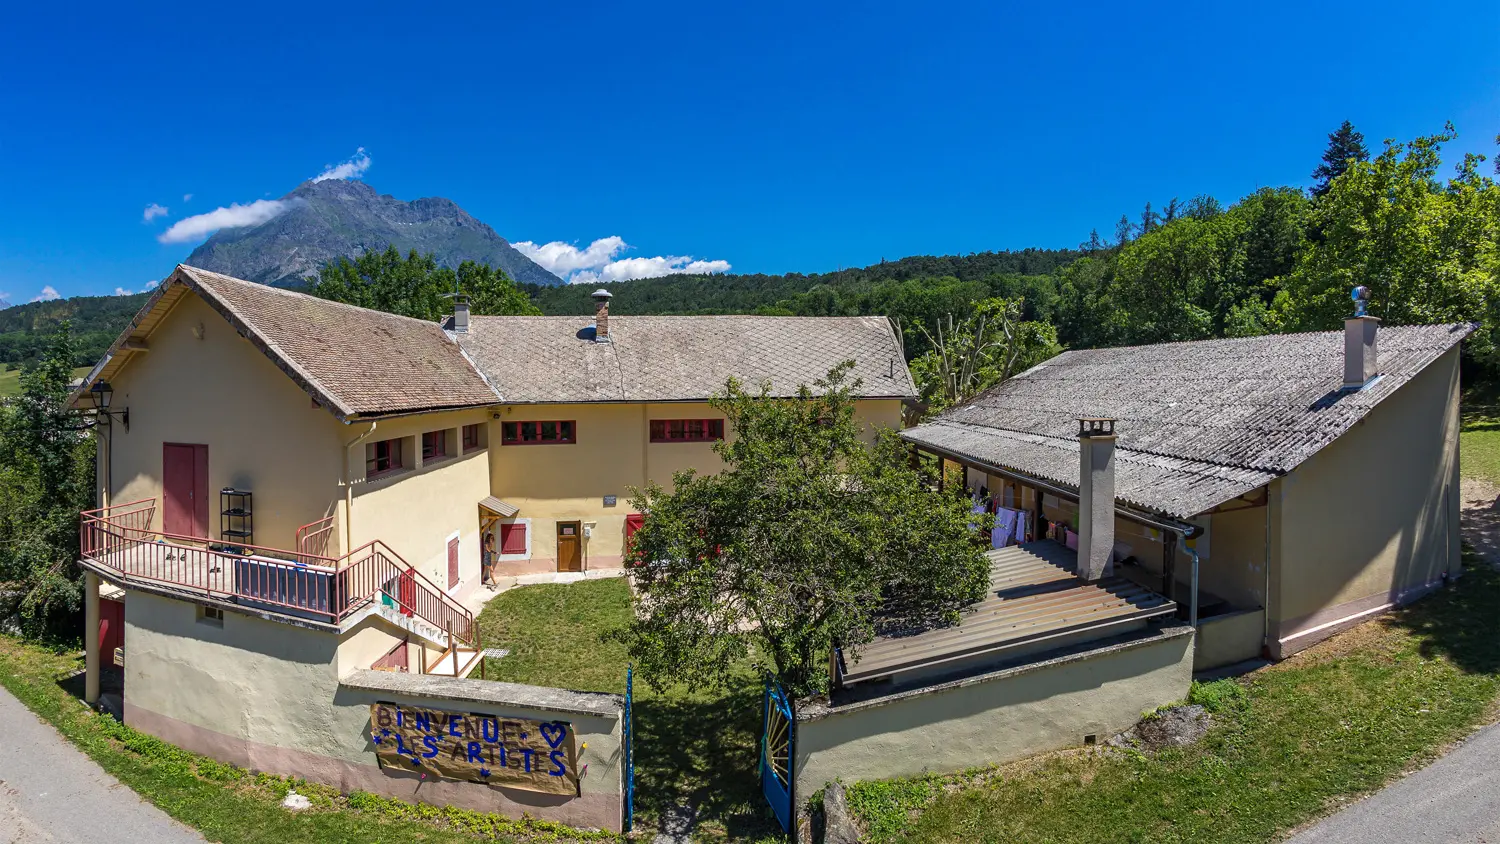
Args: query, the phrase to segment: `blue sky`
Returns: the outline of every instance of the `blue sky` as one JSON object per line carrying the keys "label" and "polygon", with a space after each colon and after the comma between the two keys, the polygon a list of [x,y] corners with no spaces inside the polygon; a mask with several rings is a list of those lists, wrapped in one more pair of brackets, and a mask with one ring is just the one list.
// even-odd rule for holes
{"label": "blue sky", "polygon": [[[1228,202],[1263,185],[1306,185],[1330,130],[1347,117],[1373,142],[1437,132],[1451,119],[1461,134],[1450,152],[1493,152],[1500,127],[1500,32],[1492,1],[1467,4],[1369,2],[1309,11],[1298,4],[1105,4],[471,4],[476,10],[451,11],[443,4],[149,4],[20,4],[8,10],[0,39],[0,289],[15,304],[53,290],[65,296],[138,289],[168,273],[196,242],[161,243],[158,237],[183,218],[276,197],[364,148],[368,183],[399,198],[449,196],[512,241],[555,243],[551,255],[573,267],[619,258],[719,261],[739,272],[825,271],[899,256],[1075,244],[1150,202],[1208,192]],[[168,212],[144,221],[152,203]]]}

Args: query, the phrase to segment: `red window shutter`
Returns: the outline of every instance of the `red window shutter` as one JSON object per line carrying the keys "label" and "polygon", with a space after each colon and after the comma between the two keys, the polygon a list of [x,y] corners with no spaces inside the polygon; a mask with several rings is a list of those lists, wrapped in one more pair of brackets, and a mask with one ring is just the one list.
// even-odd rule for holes
{"label": "red window shutter", "polygon": [[500,542],[500,553],[509,555],[526,553],[526,525],[522,523],[500,524],[501,531]]}

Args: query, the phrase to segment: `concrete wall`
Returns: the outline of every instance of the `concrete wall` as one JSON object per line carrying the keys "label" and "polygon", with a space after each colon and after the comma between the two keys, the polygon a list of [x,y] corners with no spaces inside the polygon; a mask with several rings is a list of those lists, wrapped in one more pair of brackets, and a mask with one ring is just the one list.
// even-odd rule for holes
{"label": "concrete wall", "polygon": [[[692,467],[702,473],[719,471],[723,466],[710,443],[650,443],[649,422],[660,419],[707,419],[724,417],[705,402],[684,403],[506,405],[489,429],[491,488],[495,496],[519,508],[515,521],[526,521],[531,542],[531,559],[502,561],[501,572],[515,574],[556,568],[556,522],[576,520],[591,528],[592,535],[583,541],[586,568],[618,567],[623,559],[625,517],[634,511],[629,505],[630,490],[651,480],[671,489],[674,471]],[[576,444],[501,445],[502,422],[569,420],[576,422]],[[876,425],[899,427],[902,412],[900,400],[857,401],[856,415],[873,437]],[[604,497],[616,496],[615,506],[604,506]]]}
{"label": "concrete wall", "polygon": [[1145,711],[1185,698],[1191,681],[1193,635],[1188,627],[1175,624],[1141,636],[1050,659],[950,683],[838,707],[803,707],[799,712],[796,743],[797,790],[809,796],[837,777],[845,782],[959,770],[1012,761],[1037,754],[1083,744],[1086,735],[1096,735],[1101,742],[1136,723]]}
{"label": "concrete wall", "polygon": [[[448,590],[447,541],[456,534],[459,540],[459,567],[461,582],[452,593],[467,593],[480,584],[481,550],[479,501],[490,494],[489,456],[483,447],[466,454],[461,453],[461,427],[470,424],[486,425],[491,411],[482,409],[401,417],[379,421],[371,435],[348,449],[353,470],[352,546],[356,548],[374,539],[381,539],[439,588]],[[397,438],[404,439],[403,453],[408,469],[372,480],[365,479],[365,450],[368,443]],[[427,463],[422,462],[420,444],[423,432],[447,430],[449,456]],[[346,442],[363,433],[370,424],[353,425]]]}
{"label": "concrete wall", "polygon": [[[378,650],[385,632],[374,619],[343,633],[270,621],[228,610],[219,626],[200,620],[196,604],[131,590],[126,601],[127,659],[124,705],[126,723],[189,750],[252,769],[305,778],[349,791],[360,790],[439,805],[454,805],[520,817],[523,813],[572,825],[620,829],[623,791],[620,724],[622,700],[614,696],[469,680],[359,670],[358,663]],[[570,722],[586,749],[579,757],[589,765],[578,797],[564,797],[465,783],[421,780],[379,768],[368,732],[370,702],[389,701],[446,710]]]}
{"label": "concrete wall", "polygon": [[1278,657],[1300,650],[1374,613],[1424,594],[1461,568],[1456,502],[1459,354],[1455,347],[1376,407],[1353,429],[1280,480],[1273,514],[1280,568],[1271,603],[1274,653]]}
{"label": "concrete wall", "polygon": [[1261,609],[1247,609],[1200,620],[1194,645],[1193,671],[1200,671],[1232,665],[1259,657],[1263,651],[1265,612]]}
{"label": "concrete wall", "polygon": [[293,549],[297,527],[331,514],[341,495],[342,467],[339,442],[346,429],[326,410],[313,406],[308,396],[194,293],[185,294],[149,337],[150,351],[134,353],[113,381],[113,407],[130,410],[130,430],[118,422],[111,425],[113,486],[108,497],[117,504],[153,497],[159,501],[152,528],[162,529],[163,443],[204,444],[208,446],[209,535],[219,537],[219,490],[228,485],[253,491],[255,545]]}

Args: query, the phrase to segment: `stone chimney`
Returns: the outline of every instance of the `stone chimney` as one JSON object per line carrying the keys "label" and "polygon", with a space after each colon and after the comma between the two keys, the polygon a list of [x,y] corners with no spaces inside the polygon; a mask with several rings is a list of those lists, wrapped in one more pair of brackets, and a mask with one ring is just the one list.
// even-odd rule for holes
{"label": "stone chimney", "polygon": [[470,320],[470,304],[467,296],[461,295],[453,295],[453,332],[460,334],[468,333]]}
{"label": "stone chimney", "polygon": [[591,294],[596,306],[595,323],[595,333],[594,338],[595,342],[611,342],[608,325],[609,311],[609,302],[613,295],[608,290],[601,288]]}
{"label": "stone chimney", "polygon": [[1344,378],[1343,385],[1345,389],[1359,389],[1377,375],[1377,332],[1380,319],[1366,314],[1369,297],[1368,287],[1358,286],[1351,293],[1356,306],[1356,314],[1345,322],[1344,355]]}
{"label": "stone chimney", "polygon": [[1115,501],[1114,456],[1116,436],[1114,430],[1115,420],[1106,418],[1083,418],[1079,420],[1080,468],[1079,495],[1079,537],[1077,557],[1077,575],[1087,581],[1095,581],[1101,578],[1110,562],[1115,542]]}

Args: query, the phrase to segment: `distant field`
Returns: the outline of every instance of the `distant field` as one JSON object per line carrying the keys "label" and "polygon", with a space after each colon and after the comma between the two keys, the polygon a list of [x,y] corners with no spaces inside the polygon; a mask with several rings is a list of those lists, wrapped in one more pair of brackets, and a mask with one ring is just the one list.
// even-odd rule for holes
{"label": "distant field", "polygon": [[[0,370],[0,397],[18,394],[20,388],[19,383],[20,370],[6,371]],[[89,372],[88,366],[74,369],[74,377],[81,377]]]}

